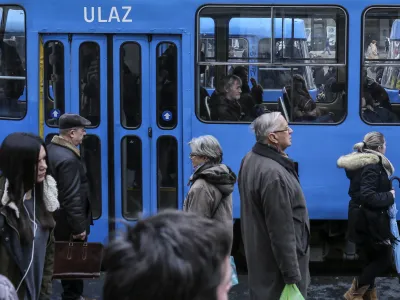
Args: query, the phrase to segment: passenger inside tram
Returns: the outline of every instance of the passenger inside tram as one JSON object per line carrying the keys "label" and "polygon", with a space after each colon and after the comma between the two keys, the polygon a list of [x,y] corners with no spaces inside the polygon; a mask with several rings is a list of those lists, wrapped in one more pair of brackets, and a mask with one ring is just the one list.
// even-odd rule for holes
{"label": "passenger inside tram", "polygon": [[367,70],[364,70],[364,79],[361,98],[362,96],[362,115],[365,121],[372,123],[394,123],[399,122],[399,118],[394,112],[387,93],[385,89],[377,82],[367,75]]}
{"label": "passenger inside tram", "polygon": [[316,102],[312,98],[306,86],[304,78],[298,74],[294,74],[292,80],[292,85],[285,87],[286,92],[284,96],[288,98],[291,107],[293,107],[293,112],[292,117],[294,122],[302,122],[306,121],[310,122],[333,122],[332,118],[332,114],[328,112],[325,108],[317,107]]}
{"label": "passenger inside tram", "polygon": [[[0,80],[0,115],[4,117],[21,117],[24,115],[26,108],[26,101],[23,107],[19,107],[18,99],[23,95],[25,86],[25,80],[6,78]],[[21,59],[15,46],[11,45],[4,40],[4,33],[0,39],[0,76],[8,76],[25,77],[25,70]]]}

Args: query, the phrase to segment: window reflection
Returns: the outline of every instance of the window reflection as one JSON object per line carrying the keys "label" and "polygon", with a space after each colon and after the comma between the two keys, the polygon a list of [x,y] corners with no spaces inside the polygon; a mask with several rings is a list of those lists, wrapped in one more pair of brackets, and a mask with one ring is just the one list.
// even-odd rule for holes
{"label": "window reflection", "polygon": [[400,25],[400,13],[398,8],[373,8],[366,11],[364,18],[364,39],[363,60],[364,64],[361,73],[361,116],[365,122],[378,124],[387,123],[400,123],[400,98],[399,94],[400,86],[400,57],[399,53],[400,45],[400,36],[398,36]]}
{"label": "window reflection", "polygon": [[93,219],[99,219],[102,213],[102,209],[101,178],[102,171],[101,166],[101,147],[100,140],[97,136],[93,135],[86,135],[83,140],[80,150],[81,156],[84,163],[89,184],[90,195],[90,199],[92,211]]}
{"label": "window reflection", "polygon": [[140,213],[143,211],[143,201],[142,178],[142,144],[140,138],[135,136],[127,136],[122,139],[121,149],[122,153],[122,205],[123,217],[130,220],[138,218]]}
{"label": "window reflection", "polygon": [[120,77],[121,83],[120,87],[121,95],[121,122],[123,126],[133,128],[139,127],[141,123],[141,51],[139,43],[129,42],[123,44],[120,49]]}
{"label": "window reflection", "polygon": [[177,102],[178,96],[177,91],[178,81],[177,66],[178,68],[177,49],[176,44],[164,42],[157,45],[157,113],[158,117],[157,119],[159,127],[165,129],[171,129],[175,127],[177,123]]}
{"label": "window reflection", "polygon": [[[45,114],[45,118],[47,126],[58,126],[58,117],[65,112],[65,93],[64,70],[64,47],[61,41],[49,41],[44,46],[44,92]],[[60,114],[59,116],[57,111],[56,114],[52,115],[52,110],[59,110]]]}
{"label": "window reflection", "polygon": [[169,208],[178,208],[178,196],[177,192],[178,182],[178,159],[177,140],[172,136],[161,136],[157,141],[157,146],[158,188],[158,210]]}
{"label": "window reflection", "polygon": [[85,42],[80,45],[79,54],[80,67],[79,71],[80,85],[80,115],[91,121],[91,126],[95,127],[100,124],[100,48],[98,44],[94,42]]}
{"label": "window reflection", "polygon": [[25,14],[23,10],[16,6],[1,6],[2,16],[8,17],[4,20],[0,20],[5,24],[5,31],[0,40],[0,117],[9,118],[23,118],[27,112],[26,69],[26,59],[25,55],[26,47],[25,24]]}
{"label": "window reflection", "polygon": [[198,57],[198,92],[197,113],[201,120],[223,122],[250,122],[266,111],[281,111],[285,102],[291,117],[290,122],[313,123],[340,123],[346,115],[347,103],[346,89],[347,17],[341,8],[311,7],[259,7],[255,8],[242,6],[231,8],[210,5],[200,10]]}

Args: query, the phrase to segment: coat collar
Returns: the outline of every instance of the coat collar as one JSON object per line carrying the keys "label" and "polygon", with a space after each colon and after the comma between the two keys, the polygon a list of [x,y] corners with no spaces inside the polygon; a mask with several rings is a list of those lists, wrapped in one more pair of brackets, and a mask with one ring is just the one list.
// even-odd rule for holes
{"label": "coat collar", "polygon": [[[58,192],[56,182],[54,178],[47,174],[45,181],[43,183],[43,199],[45,206],[49,212],[53,212],[57,210],[60,206],[58,200]],[[1,206],[6,206],[15,212],[16,217],[19,218],[20,212],[17,206],[14,202],[10,202],[9,194],[8,193],[8,189],[9,183],[7,179],[5,179],[5,183],[2,191],[0,186],[0,196],[2,193],[1,202]]]}
{"label": "coat collar", "polygon": [[395,170],[392,164],[386,156],[376,151],[371,150],[367,149],[364,149],[363,152],[354,152],[340,157],[337,162],[337,166],[340,168],[343,168],[350,171],[354,171],[362,168],[367,165],[380,163],[381,162],[385,170],[389,176],[393,175]]}
{"label": "coat collar", "polygon": [[68,149],[75,153],[80,159],[80,153],[78,148],[70,142],[63,138],[64,137],[58,136],[54,136],[52,139],[51,143]]}
{"label": "coat collar", "polygon": [[278,163],[290,173],[299,181],[298,175],[295,164],[292,160],[288,158],[286,154],[282,153],[282,154],[277,151],[276,149],[271,146],[257,142],[254,146],[253,145],[252,152],[253,152],[264,157],[270,158]]}

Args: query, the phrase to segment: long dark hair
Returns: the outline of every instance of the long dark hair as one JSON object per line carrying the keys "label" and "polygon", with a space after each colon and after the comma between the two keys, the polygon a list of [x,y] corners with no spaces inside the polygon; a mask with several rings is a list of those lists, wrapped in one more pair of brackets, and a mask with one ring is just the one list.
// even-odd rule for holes
{"label": "long dark hair", "polygon": [[43,198],[43,183],[36,183],[38,170],[37,169],[38,161],[41,148],[43,146],[46,152],[46,164],[48,165],[47,151],[44,141],[39,137],[33,134],[16,132],[9,135],[5,138],[0,148],[0,169],[1,175],[7,179],[9,184],[7,192],[9,196],[9,201],[15,203],[20,213],[18,220],[17,218],[18,230],[22,241],[27,243],[33,240],[33,233],[28,216],[23,206],[23,202],[24,194],[31,189],[36,202],[36,218],[43,228],[49,228],[55,225],[51,214],[46,209]]}

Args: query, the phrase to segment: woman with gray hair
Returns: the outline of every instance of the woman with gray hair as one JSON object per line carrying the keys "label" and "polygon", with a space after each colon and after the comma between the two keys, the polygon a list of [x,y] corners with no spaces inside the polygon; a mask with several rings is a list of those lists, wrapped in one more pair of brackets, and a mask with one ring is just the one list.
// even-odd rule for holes
{"label": "woman with gray hair", "polygon": [[347,176],[350,180],[349,195],[351,199],[349,204],[348,221],[348,239],[357,245],[365,259],[363,270],[358,279],[354,279],[351,287],[344,295],[345,299],[378,299],[375,284],[375,278],[383,275],[391,268],[392,248],[397,239],[391,233],[388,209],[394,202],[395,192],[392,188],[389,177],[394,173],[394,167],[385,155],[386,149],[386,142],[383,134],[376,132],[367,133],[362,142],[355,144],[353,153],[340,157],[337,163],[339,168],[344,168]]}
{"label": "woman with gray hair", "polygon": [[222,163],[222,158],[223,154],[222,149],[217,139],[209,134],[192,139],[189,144],[191,148],[190,158],[191,158],[194,171],[189,181],[190,189],[184,203],[184,211],[192,212],[205,217],[218,220],[224,222],[229,222],[232,227],[232,194],[236,180],[236,176],[229,167]]}

